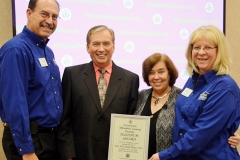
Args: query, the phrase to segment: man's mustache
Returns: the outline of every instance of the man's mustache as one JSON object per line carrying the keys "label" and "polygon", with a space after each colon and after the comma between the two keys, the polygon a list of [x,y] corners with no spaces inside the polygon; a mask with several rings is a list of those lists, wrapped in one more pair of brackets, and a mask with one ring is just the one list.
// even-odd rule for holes
{"label": "man's mustache", "polygon": [[47,27],[52,30],[55,28],[53,24],[48,24],[47,22],[44,22],[40,23],[40,26],[43,27]]}

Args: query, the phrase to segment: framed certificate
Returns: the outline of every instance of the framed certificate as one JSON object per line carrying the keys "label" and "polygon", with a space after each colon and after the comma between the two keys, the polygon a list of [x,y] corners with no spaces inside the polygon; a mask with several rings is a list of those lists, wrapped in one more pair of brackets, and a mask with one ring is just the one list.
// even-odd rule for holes
{"label": "framed certificate", "polygon": [[150,117],[148,116],[131,115],[115,114],[111,114],[111,123],[110,134],[109,145],[108,160],[144,160],[148,159],[148,147],[149,135],[150,121]]}

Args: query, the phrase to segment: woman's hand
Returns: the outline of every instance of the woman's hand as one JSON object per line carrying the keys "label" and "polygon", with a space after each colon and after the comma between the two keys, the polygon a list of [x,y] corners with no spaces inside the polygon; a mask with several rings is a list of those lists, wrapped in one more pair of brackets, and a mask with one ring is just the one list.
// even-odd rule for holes
{"label": "woman's hand", "polygon": [[23,154],[22,157],[23,160],[39,160],[35,153],[29,153],[27,154]]}
{"label": "woman's hand", "polygon": [[151,158],[148,160],[160,160],[158,153],[154,153],[156,154],[153,154]]}
{"label": "woman's hand", "polygon": [[228,142],[232,148],[236,148],[236,147],[240,142],[240,135],[239,135],[236,133],[235,132],[233,137],[232,135],[228,140]]}

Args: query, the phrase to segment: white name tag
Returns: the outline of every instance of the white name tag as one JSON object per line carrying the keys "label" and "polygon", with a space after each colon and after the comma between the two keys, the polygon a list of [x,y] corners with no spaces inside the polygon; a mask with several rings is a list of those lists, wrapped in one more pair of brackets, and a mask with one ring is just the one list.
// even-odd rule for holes
{"label": "white name tag", "polygon": [[40,63],[42,67],[44,67],[48,66],[47,62],[45,58],[38,58]]}
{"label": "white name tag", "polygon": [[192,92],[194,90],[187,88],[185,88],[183,92],[181,94],[185,96],[185,97],[189,97],[189,96]]}

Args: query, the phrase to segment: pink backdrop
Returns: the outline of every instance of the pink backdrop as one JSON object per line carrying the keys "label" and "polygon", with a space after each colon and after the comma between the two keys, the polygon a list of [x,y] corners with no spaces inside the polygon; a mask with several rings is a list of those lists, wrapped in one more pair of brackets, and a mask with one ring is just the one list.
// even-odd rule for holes
{"label": "pink backdrop", "polygon": [[[65,67],[89,62],[90,57],[86,50],[86,34],[91,27],[101,24],[106,25],[114,30],[116,38],[115,45],[115,52],[113,55],[113,60],[116,64],[140,75],[140,90],[148,86],[143,82],[141,74],[141,65],[144,59],[155,52],[165,53],[172,59],[179,71],[179,76],[175,86],[182,87],[188,77],[186,70],[186,65],[185,52],[190,34],[197,28],[203,25],[207,25],[211,24],[216,26],[223,30],[224,4],[223,0],[203,0],[199,1],[189,0],[127,0],[58,0],[61,9],[60,14],[61,19],[58,22],[58,27],[54,34],[50,37],[49,45],[55,53],[56,60],[60,68],[62,74]],[[22,28],[26,24],[27,20],[25,15],[29,0],[15,0],[16,12],[16,23],[17,33],[21,32]]]}

